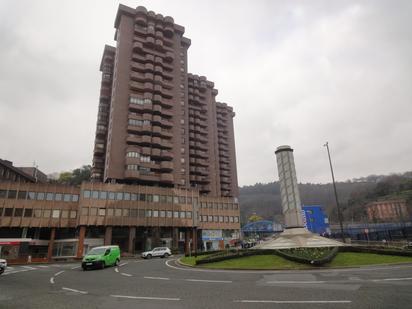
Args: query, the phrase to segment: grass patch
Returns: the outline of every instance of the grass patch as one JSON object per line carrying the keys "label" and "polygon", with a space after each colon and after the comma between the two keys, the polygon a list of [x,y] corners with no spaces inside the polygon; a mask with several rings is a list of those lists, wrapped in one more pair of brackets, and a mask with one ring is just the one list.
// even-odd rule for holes
{"label": "grass patch", "polygon": [[228,269],[252,269],[256,270],[261,269],[306,269],[311,267],[307,265],[302,264],[287,260],[281,257],[274,255],[257,255],[251,256],[243,257],[227,260],[211,263],[203,264],[200,266],[203,268]]}
{"label": "grass patch", "polygon": [[183,257],[180,259],[182,263],[187,264],[191,266],[195,266],[196,265],[196,261],[198,261],[205,258],[209,256],[209,255],[204,254],[206,255],[200,255],[196,257],[196,258],[192,256],[190,257]]}
{"label": "grass patch", "polygon": [[384,255],[369,253],[342,252],[341,252],[330,262],[324,266],[333,267],[358,266],[380,264],[405,263],[406,262],[412,263],[412,257],[400,256],[388,255]]}

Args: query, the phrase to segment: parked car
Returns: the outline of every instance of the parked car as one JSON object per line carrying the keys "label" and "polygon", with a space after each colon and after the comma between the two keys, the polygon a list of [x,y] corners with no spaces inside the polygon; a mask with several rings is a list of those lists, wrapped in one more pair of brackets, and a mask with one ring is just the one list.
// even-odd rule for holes
{"label": "parked car", "polygon": [[7,266],[7,261],[4,259],[0,259],[0,274],[1,274],[6,270]]}
{"label": "parked car", "polygon": [[82,261],[82,270],[86,270],[90,268],[100,268],[102,269],[108,266],[116,265],[117,266],[120,262],[120,250],[118,246],[99,246],[101,247],[96,247],[90,250],[84,257]]}
{"label": "parked car", "polygon": [[143,252],[141,255],[142,258],[146,259],[150,259],[153,257],[159,257],[166,258],[172,254],[170,249],[166,247],[157,247],[149,251]]}

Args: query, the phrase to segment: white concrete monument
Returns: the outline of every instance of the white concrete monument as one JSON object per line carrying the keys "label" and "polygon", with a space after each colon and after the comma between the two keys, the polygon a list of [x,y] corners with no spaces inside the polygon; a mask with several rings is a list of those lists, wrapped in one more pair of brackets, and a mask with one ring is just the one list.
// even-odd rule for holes
{"label": "white concrete monument", "polygon": [[282,249],[302,247],[328,247],[343,246],[344,244],[334,240],[317,235],[312,233],[304,227],[302,214],[301,203],[298,186],[293,154],[293,149],[289,146],[279,146],[275,152],[277,161],[282,207],[282,211],[284,216],[285,230],[276,238],[263,243],[255,247],[257,249]]}

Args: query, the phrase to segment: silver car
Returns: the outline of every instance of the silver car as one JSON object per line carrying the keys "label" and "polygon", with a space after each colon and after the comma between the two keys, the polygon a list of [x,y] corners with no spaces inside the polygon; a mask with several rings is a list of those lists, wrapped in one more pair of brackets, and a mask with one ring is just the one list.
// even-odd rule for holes
{"label": "silver car", "polygon": [[170,249],[166,247],[157,247],[149,251],[143,252],[141,255],[142,258],[146,259],[150,259],[153,257],[159,257],[166,258],[170,256],[172,254]]}
{"label": "silver car", "polygon": [[0,259],[0,274],[1,274],[6,270],[7,266],[7,261],[4,259]]}

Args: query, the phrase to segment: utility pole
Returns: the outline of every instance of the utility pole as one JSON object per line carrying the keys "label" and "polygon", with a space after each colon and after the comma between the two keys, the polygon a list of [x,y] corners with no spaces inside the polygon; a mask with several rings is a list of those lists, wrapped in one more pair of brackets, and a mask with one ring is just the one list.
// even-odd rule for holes
{"label": "utility pole", "polygon": [[345,244],[345,240],[343,228],[343,220],[339,202],[338,200],[338,196],[336,186],[333,169],[331,159],[328,143],[327,141],[324,145],[327,149],[330,166],[333,184],[335,197],[337,208],[338,214],[338,218],[340,226],[342,240]]}

